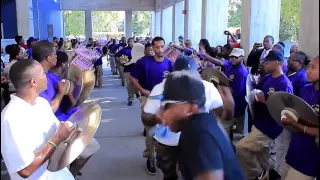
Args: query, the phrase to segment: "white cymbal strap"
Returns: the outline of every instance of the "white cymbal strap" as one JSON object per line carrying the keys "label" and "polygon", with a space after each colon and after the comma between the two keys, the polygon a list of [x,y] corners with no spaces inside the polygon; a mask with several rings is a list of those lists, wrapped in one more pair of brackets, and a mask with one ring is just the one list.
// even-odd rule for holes
{"label": "white cymbal strap", "polygon": [[297,122],[298,122],[299,117],[293,112],[292,111],[288,109],[285,109],[281,111],[281,121],[283,118],[287,118],[287,116],[285,114],[289,115],[291,118]]}

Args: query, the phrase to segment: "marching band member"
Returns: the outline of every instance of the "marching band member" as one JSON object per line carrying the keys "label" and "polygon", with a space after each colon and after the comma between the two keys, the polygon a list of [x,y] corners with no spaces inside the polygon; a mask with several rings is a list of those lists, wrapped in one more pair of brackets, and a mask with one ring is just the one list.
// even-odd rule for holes
{"label": "marching band member", "polygon": [[[165,126],[159,124],[155,127],[159,133],[156,133],[154,137],[155,141],[155,149],[156,153],[157,165],[162,171],[164,175],[164,180],[177,180],[178,178],[176,170],[177,170],[177,166],[178,154],[177,155],[178,148],[177,146],[179,141],[180,133],[171,132],[169,128]],[[202,80],[205,88],[206,100],[204,107],[206,112],[212,111],[218,116],[223,116],[220,118],[229,118],[226,116],[232,117],[233,113],[233,109],[234,105],[232,96],[230,90],[226,93],[221,93],[222,99],[216,87],[212,83]],[[161,101],[158,97],[162,96],[164,88],[165,82],[165,78],[161,83],[156,85],[152,90],[144,108],[144,112],[148,114],[149,117],[146,119],[145,123],[153,127],[157,122],[156,114],[159,113]],[[180,56],[175,62],[174,67],[174,71],[180,71],[184,70],[193,72],[198,75],[199,75],[196,62],[191,58],[187,56]]]}
{"label": "marching band member", "polygon": [[[130,106],[132,106],[132,103],[134,99],[134,94],[136,94],[138,99],[139,97],[138,93],[136,89],[132,83],[129,78],[130,73],[134,66],[134,64],[131,64],[127,66],[120,64],[124,67],[123,70],[124,74],[126,83],[127,85],[128,103],[127,105]],[[131,53],[134,41],[134,39],[133,38],[129,38],[127,43],[128,45],[119,51],[115,56],[117,59],[117,61],[120,61],[120,57],[124,55],[125,56],[130,60],[132,59]]]}
{"label": "marching band member", "polygon": [[274,42],[274,38],[272,36],[268,35],[264,37],[263,44],[263,49],[259,49],[258,43],[254,45],[252,50],[249,55],[247,61],[247,66],[252,67],[251,72],[251,74],[255,75],[257,73],[260,62],[260,60],[265,58],[271,50],[273,46]]}
{"label": "marching band member", "polygon": [[[284,46],[281,44],[280,43],[283,43],[281,42],[273,45],[272,50],[278,50],[284,54]],[[288,70],[288,63],[286,60],[283,64],[283,71],[285,74]]]}
{"label": "marching band member", "polygon": [[93,49],[94,47],[96,51],[101,55],[99,59],[95,61],[94,65],[95,71],[95,79],[96,77],[95,83],[95,87],[102,88],[103,88],[103,66],[102,66],[103,64],[102,57],[106,56],[105,55],[102,51],[100,47],[99,47],[97,43],[99,42],[94,41],[93,44]]}
{"label": "marching band member", "polygon": [[245,99],[246,93],[246,81],[248,74],[247,70],[243,63],[244,51],[243,49],[235,48],[232,51],[230,55],[230,60],[222,61],[212,57],[207,54],[205,50],[201,46],[201,52],[204,54],[205,60],[211,62],[217,66],[221,66],[225,74],[229,80],[232,90],[235,103],[234,117],[231,119],[222,119],[221,121],[226,131],[229,135],[231,140],[233,139],[233,125],[237,122],[242,128],[244,124],[245,111],[247,103]]}
{"label": "marching band member", "polygon": [[[51,105],[52,109],[59,121],[67,121],[69,117],[77,111],[81,107],[75,107],[71,109],[66,113],[63,113],[61,109],[61,103],[66,91],[67,87],[67,83],[61,81],[61,74],[57,75],[49,71],[54,68],[56,73],[58,68],[62,69],[67,60],[67,56],[63,51],[64,55],[61,59],[59,55],[59,58],[57,62],[57,57],[56,52],[53,46],[53,44],[47,41],[41,41],[36,43],[33,49],[33,56],[42,66],[47,77],[47,89],[39,94],[40,96],[46,99]],[[74,161],[70,166],[70,170],[73,175],[74,176],[78,175],[80,171],[91,157],[100,147],[99,143],[94,139],[91,142],[82,153],[79,158]],[[74,105],[77,102],[72,101],[72,95],[68,95],[71,101]]]}
{"label": "marching band member", "polygon": [[10,78],[16,89],[16,94],[11,95],[11,101],[1,113],[1,151],[8,171],[12,180],[22,180],[26,179],[31,180],[52,180],[56,179],[71,180],[75,179],[67,168],[55,172],[51,172],[47,170],[48,162],[49,159],[59,144],[66,140],[70,135],[74,128],[70,128],[68,124],[63,122],[59,122],[53,113],[49,103],[44,98],[39,97],[39,93],[47,88],[46,75],[41,65],[36,61],[19,61],[13,65],[10,71]]}
{"label": "marching band member", "polygon": [[[119,73],[121,81],[121,85],[124,86],[125,84],[124,68],[121,64],[119,58],[116,58],[116,67]],[[112,51],[116,53],[119,52],[119,51],[127,46],[126,39],[125,37],[122,37],[120,43],[114,47],[113,46]]]}
{"label": "marching band member", "polygon": [[143,57],[139,60],[137,62],[131,72],[129,77],[134,86],[140,91],[141,95],[140,100],[142,113],[141,115],[142,121],[146,130],[146,139],[145,141],[146,149],[144,153],[144,157],[147,157],[147,172],[152,175],[156,174],[155,160],[154,145],[153,138],[150,131],[152,127],[144,123],[144,117],[146,116],[143,110],[145,104],[150,93],[154,86],[160,83],[164,78],[168,74],[173,71],[173,62],[168,59],[164,56],[165,44],[165,40],[161,37],[155,37],[152,41],[152,45],[154,53],[154,56],[147,56]]}
{"label": "marching band member", "polygon": [[[268,96],[269,96],[275,92],[282,91],[290,93],[293,93],[293,88],[291,83],[282,70],[282,63],[285,62],[285,58],[281,52],[277,50],[271,50],[263,61],[264,61],[264,69],[268,74],[259,82],[258,87],[262,92],[256,94],[255,112],[256,116],[254,120],[254,124],[250,133],[236,144],[236,151],[239,162],[246,175],[247,179],[257,179],[265,175],[269,168],[270,147],[273,141],[277,139],[275,144],[277,150],[276,154],[277,158],[277,162],[276,169],[279,175],[281,174],[282,162],[284,160],[287,149],[286,144],[287,146],[290,140],[286,139],[288,135],[286,130],[283,133],[283,128],[272,118],[267,108],[266,104]],[[277,142],[283,142],[282,146]]]}
{"label": "marching band member", "polygon": [[213,115],[206,110],[206,96],[204,84],[197,72],[195,73],[183,71],[177,71],[168,75],[164,86],[163,97],[161,100],[161,109],[158,115],[164,125],[167,125],[173,133],[181,131],[177,154],[179,154],[179,168],[182,175],[183,179],[188,180],[198,179],[205,180],[244,180],[245,178],[240,168],[229,139],[225,133],[223,128]]}
{"label": "marching band member", "polygon": [[[290,145],[287,154],[286,159],[287,167],[283,177],[284,180],[314,180],[319,174],[320,163],[319,162],[319,149],[315,142],[315,138],[319,136],[319,127],[313,127],[299,123],[300,119],[298,122],[294,121],[292,117],[288,114],[285,114],[286,118],[283,118],[281,122],[285,125],[289,125],[296,128],[299,131],[292,133]],[[313,59],[310,63],[307,72],[307,81],[311,83],[304,86],[301,90],[299,96],[311,106],[319,117],[319,56]]]}
{"label": "marching band member", "polygon": [[145,48],[144,55],[147,56],[153,56],[154,52],[153,54],[153,51],[151,43],[147,43],[145,44]]}
{"label": "marching band member", "polygon": [[112,43],[109,45],[108,46],[109,55],[110,59],[110,64],[111,70],[114,76],[115,75],[117,74],[117,72],[115,57],[115,52],[111,50],[116,46],[116,39],[112,39]]}
{"label": "marching band member", "polygon": [[300,51],[296,51],[289,56],[288,61],[288,70],[286,73],[287,76],[291,82],[293,86],[294,92],[295,95],[299,96],[300,92],[300,90],[306,83],[306,78],[307,74],[303,67],[307,60],[307,57],[305,53]]}

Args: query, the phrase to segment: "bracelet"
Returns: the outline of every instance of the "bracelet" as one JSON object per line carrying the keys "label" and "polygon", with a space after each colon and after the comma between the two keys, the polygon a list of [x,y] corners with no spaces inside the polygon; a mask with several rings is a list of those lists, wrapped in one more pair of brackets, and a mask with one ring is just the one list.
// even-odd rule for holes
{"label": "bracelet", "polygon": [[52,145],[56,148],[57,148],[57,147],[56,143],[52,142],[53,141],[48,141],[48,143]]}
{"label": "bracelet", "polygon": [[306,132],[306,126],[304,126],[304,135]]}

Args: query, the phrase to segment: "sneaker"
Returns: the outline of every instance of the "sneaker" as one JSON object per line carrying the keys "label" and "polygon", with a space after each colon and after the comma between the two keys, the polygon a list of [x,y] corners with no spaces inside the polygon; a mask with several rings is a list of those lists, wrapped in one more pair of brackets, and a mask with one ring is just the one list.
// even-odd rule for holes
{"label": "sneaker", "polygon": [[125,84],[122,80],[121,85],[122,86],[126,85]]}
{"label": "sneaker", "polygon": [[140,98],[140,94],[138,93],[136,93],[136,98],[139,99]]}
{"label": "sneaker", "polygon": [[156,175],[156,172],[155,161],[151,159],[148,159],[146,163],[146,168],[147,172],[151,175]]}
{"label": "sneaker", "polygon": [[128,106],[132,106],[133,102],[132,104],[132,101],[128,101],[128,105],[127,103]]}
{"label": "sneaker", "polygon": [[144,127],[143,136],[146,137],[146,129]]}

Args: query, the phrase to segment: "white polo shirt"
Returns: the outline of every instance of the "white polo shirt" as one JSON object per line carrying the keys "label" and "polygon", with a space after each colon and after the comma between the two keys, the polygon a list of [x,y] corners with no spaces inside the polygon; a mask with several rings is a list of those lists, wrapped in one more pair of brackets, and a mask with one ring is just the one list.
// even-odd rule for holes
{"label": "white polo shirt", "polygon": [[[223,106],[223,102],[220,94],[215,86],[211,83],[207,81],[202,80],[203,83],[205,88],[206,100],[204,107],[205,107],[205,111],[209,112],[210,111],[214,109],[216,109]],[[156,135],[154,137],[156,140],[162,144],[170,146],[177,146],[179,141],[180,136],[180,132],[176,133],[170,131],[169,127],[165,127],[166,129],[166,135],[165,137],[161,137]],[[148,98],[147,102],[144,107],[144,112],[151,114],[157,114],[160,109],[161,100],[153,99]],[[162,95],[164,90],[165,80],[165,78],[163,81],[155,86],[150,93],[151,98],[153,96]],[[162,127],[158,123],[157,127]]]}
{"label": "white polo shirt", "polygon": [[53,135],[59,122],[55,116],[48,101],[41,97],[38,97],[34,105],[29,104],[12,93],[10,102],[1,113],[1,152],[8,171],[12,180],[74,180],[74,178],[68,169],[66,168],[56,172],[47,171],[48,161],[38,168],[29,178],[25,179],[19,176],[17,172],[29,166],[34,161],[34,153],[44,147],[44,146]]}

